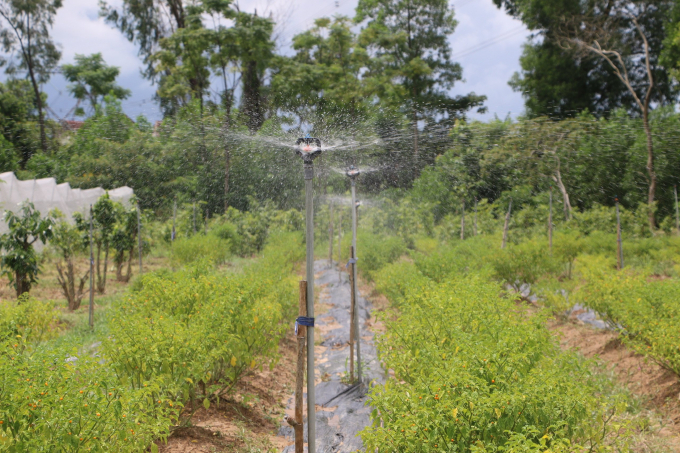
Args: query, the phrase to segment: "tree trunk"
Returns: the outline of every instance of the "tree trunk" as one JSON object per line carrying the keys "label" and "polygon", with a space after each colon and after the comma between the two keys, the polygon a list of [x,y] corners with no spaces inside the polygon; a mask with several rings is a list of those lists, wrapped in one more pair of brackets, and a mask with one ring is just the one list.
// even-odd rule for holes
{"label": "tree trunk", "polygon": [[654,210],[655,194],[657,182],[654,166],[654,158],[652,137],[648,114],[648,106],[643,111],[643,123],[646,136],[647,151],[648,153],[646,166],[649,178],[648,201],[648,220],[650,229],[652,233],[655,231],[656,227],[655,215]]}
{"label": "tree trunk", "polygon": [[245,70],[242,76],[243,83],[242,110],[246,117],[249,131],[252,135],[259,130],[263,123],[263,118],[261,97],[260,82],[257,72],[257,61],[247,61],[245,64]]}
{"label": "tree trunk", "polygon": [[563,199],[563,208],[566,222],[572,219],[572,208],[570,202],[568,193],[566,188],[562,181],[560,167],[560,162],[559,157],[555,156],[557,161],[557,167],[553,176],[552,174],[552,178],[556,183],[562,195]]}
{"label": "tree trunk", "polygon": [[30,46],[29,51],[28,58],[24,58],[26,63],[36,99],[36,106],[38,110],[38,119],[40,131],[41,148],[43,153],[47,153],[47,146],[45,129],[44,118],[44,108],[41,97],[39,86],[35,77],[32,58],[30,54]]}

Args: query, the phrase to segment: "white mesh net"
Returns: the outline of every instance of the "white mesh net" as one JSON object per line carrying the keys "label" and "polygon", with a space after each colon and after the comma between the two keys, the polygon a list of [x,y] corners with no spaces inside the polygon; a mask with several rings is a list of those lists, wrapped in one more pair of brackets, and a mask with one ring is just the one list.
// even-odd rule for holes
{"label": "white mesh net", "polygon": [[[47,178],[21,181],[17,179],[13,172],[0,173],[0,215],[7,211],[17,212],[21,203],[28,200],[33,203],[35,207],[43,216],[48,214],[53,208],[58,208],[70,221],[75,212],[87,213],[90,205],[95,203],[106,192],[103,188],[81,189],[72,189],[68,183],[57,184],[55,178]],[[135,194],[130,187],[125,186],[108,191],[110,198],[129,207],[131,198]],[[6,223],[0,221],[0,234],[8,230]]]}

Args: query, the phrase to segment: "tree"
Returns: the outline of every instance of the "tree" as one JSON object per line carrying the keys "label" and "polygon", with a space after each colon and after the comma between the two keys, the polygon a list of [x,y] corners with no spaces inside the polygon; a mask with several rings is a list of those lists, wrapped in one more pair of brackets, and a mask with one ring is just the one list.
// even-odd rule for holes
{"label": "tree", "polygon": [[544,116],[562,118],[576,115],[585,109],[598,116],[607,116],[616,109],[622,107],[637,115],[642,114],[629,90],[608,63],[593,53],[579,52],[563,43],[562,37],[566,22],[575,27],[580,19],[606,27],[606,33],[616,39],[630,73],[630,81],[639,96],[647,89],[645,59],[640,57],[644,52],[637,32],[630,21],[622,16],[621,12],[627,8],[636,15],[647,36],[650,46],[650,58],[655,87],[652,93],[652,102],[662,105],[674,103],[677,93],[677,88],[669,77],[667,69],[657,63],[666,34],[665,27],[669,9],[674,2],[670,0],[635,0],[628,2],[617,2],[606,0],[590,0],[586,2],[578,0],[493,0],[496,5],[524,23],[533,33],[530,41],[525,45],[523,54],[520,60],[522,71],[513,76],[509,84],[524,96],[528,114],[533,117]]}
{"label": "tree", "polygon": [[360,0],[356,10],[355,22],[360,23],[367,21],[360,34],[360,44],[366,48],[373,58],[364,76],[376,95],[386,102],[406,106],[409,110],[413,139],[413,151],[415,156],[419,155],[418,130],[418,121],[436,122],[438,117],[452,122],[472,108],[481,106],[486,97],[471,93],[465,96],[450,97],[447,92],[458,81],[462,79],[462,69],[460,65],[451,61],[448,39],[455,29],[456,21],[447,0]]}
{"label": "tree", "polygon": [[[650,105],[655,90],[654,59],[649,37],[650,32],[641,25],[641,19],[645,19],[646,24],[650,23],[649,17],[659,13],[660,7],[652,2],[633,5],[604,3],[582,15],[564,19],[555,37],[566,48],[572,49],[583,54],[595,55],[603,59],[610,67],[629,92],[642,115],[643,126],[646,135],[648,186],[648,219],[650,230],[654,231],[656,227],[654,206],[657,180],[654,164],[653,138],[649,119]],[[644,84],[640,82],[640,75],[632,61],[639,60],[644,62]],[[654,55],[660,54],[658,49]]]}
{"label": "tree", "polygon": [[160,40],[169,36],[181,29],[185,28],[187,15],[184,6],[183,0],[123,0],[122,5],[118,8],[108,5],[105,0],[100,0],[100,14],[108,22],[112,24],[121,31],[128,40],[139,46],[139,54],[147,66],[144,75],[151,80],[157,76],[155,65],[152,57],[158,52]]}
{"label": "tree", "polygon": [[6,275],[15,288],[17,297],[30,291],[32,285],[37,282],[37,276],[40,271],[38,260],[33,244],[39,240],[45,244],[53,236],[53,221],[49,218],[42,218],[40,212],[36,210],[32,203],[27,202],[20,207],[20,216],[10,211],[5,211],[4,220],[8,224],[9,232],[0,236],[0,246],[4,252],[0,261],[0,265],[2,269],[2,275]]}
{"label": "tree", "polygon": [[[39,132],[35,127],[36,112],[33,92],[30,81],[24,80],[11,79],[4,83],[0,83],[0,133],[11,145],[17,156],[19,167],[23,169],[39,147]],[[12,171],[16,169],[11,166],[4,166],[1,171]]]}
{"label": "tree", "polygon": [[[115,205],[107,193],[100,197],[93,207],[94,229],[94,240],[96,247],[96,264],[95,264],[97,280],[97,290],[101,295],[105,292],[108,264],[108,258],[114,229],[117,219]],[[104,253],[103,272],[101,268],[101,255],[102,249]]]}
{"label": "tree", "polygon": [[[110,66],[106,65],[100,52],[88,56],[77,54],[75,55],[76,64],[70,64],[62,65],[62,72],[67,81],[73,83],[67,88],[79,102],[87,99],[90,103],[91,109],[95,112],[102,98],[108,94],[119,100],[125,99],[130,96],[131,92],[119,86],[115,81],[120,72],[118,67]],[[85,111],[80,107],[76,112],[77,115],[84,115]]]}
{"label": "tree", "polygon": [[76,267],[74,262],[74,258],[85,250],[89,242],[87,233],[78,228],[78,224],[72,225],[66,221],[63,214],[57,210],[50,215],[55,220],[54,233],[50,246],[58,253],[58,258],[56,264],[58,274],[57,279],[62,289],[62,293],[67,300],[69,310],[72,311],[79,309],[83,297],[86,292],[84,288],[90,273],[90,265],[82,277],[76,278]]}
{"label": "tree", "polygon": [[45,129],[44,100],[39,85],[48,81],[62,54],[49,36],[49,30],[53,24],[54,18],[58,9],[62,6],[61,0],[4,0],[0,5],[0,17],[5,20],[6,28],[0,28],[0,37],[4,51],[8,53],[16,52],[21,56],[19,65],[10,64],[6,70],[11,74],[15,73],[18,69],[27,71],[28,77],[32,84],[40,129],[40,141],[43,152],[47,152],[47,139]]}
{"label": "tree", "polygon": [[[127,209],[124,208],[119,204],[118,217],[118,221],[115,226],[113,231],[111,243],[115,251],[114,260],[116,267],[116,279],[120,282],[129,282],[131,275],[132,262],[134,257],[134,249],[137,244],[137,212],[135,208]],[[127,270],[124,275],[122,269],[127,260]]]}

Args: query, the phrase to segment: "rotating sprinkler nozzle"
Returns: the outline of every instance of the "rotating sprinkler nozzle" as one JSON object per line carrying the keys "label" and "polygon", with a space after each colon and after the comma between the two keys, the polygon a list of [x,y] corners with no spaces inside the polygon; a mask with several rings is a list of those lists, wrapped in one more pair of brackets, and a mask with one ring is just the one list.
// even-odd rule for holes
{"label": "rotating sprinkler nozzle", "polygon": [[296,142],[297,149],[296,153],[302,157],[305,164],[311,164],[314,158],[321,154],[321,141],[317,138],[306,137],[304,138],[298,138]]}
{"label": "rotating sprinkler nozzle", "polygon": [[351,165],[346,172],[346,175],[352,179],[354,181],[356,177],[358,177],[360,174],[360,170],[356,167],[353,165]]}

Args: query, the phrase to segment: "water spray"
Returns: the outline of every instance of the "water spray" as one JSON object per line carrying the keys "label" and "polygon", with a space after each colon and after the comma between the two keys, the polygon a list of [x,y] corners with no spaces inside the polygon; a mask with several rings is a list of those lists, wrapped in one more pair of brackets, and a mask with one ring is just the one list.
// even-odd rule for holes
{"label": "water spray", "polygon": [[[356,255],[357,245],[357,212],[358,206],[356,198],[356,179],[360,174],[359,169],[352,165],[345,173],[350,178],[351,184],[351,194],[352,200],[351,204],[352,212],[352,255],[349,260],[352,264],[350,272],[352,272],[352,286],[351,291],[353,292],[355,301],[359,301],[356,297],[357,291]],[[353,320],[354,322],[354,338],[356,338],[357,369],[358,375],[358,382],[362,383],[362,372],[360,346],[361,338],[358,311],[358,304],[356,304]]]}
{"label": "water spray", "polygon": [[315,386],[314,363],[314,246],[313,191],[313,179],[314,175],[313,160],[321,154],[321,141],[317,138],[306,137],[296,139],[296,154],[302,158],[304,171],[306,202],[306,268],[307,290],[307,317],[313,321],[307,327],[307,403],[308,425],[308,452],[316,452],[315,424]]}

